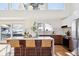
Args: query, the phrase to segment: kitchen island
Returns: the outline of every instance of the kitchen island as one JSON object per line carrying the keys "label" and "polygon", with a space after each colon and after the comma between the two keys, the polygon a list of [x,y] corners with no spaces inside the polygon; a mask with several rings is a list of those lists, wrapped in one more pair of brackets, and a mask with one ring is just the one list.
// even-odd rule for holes
{"label": "kitchen island", "polygon": [[22,38],[18,37],[17,38],[15,37],[11,38],[8,38],[6,39],[8,44],[10,44],[13,48],[14,46],[14,55],[17,56],[50,56],[54,55],[54,39],[50,37],[44,37],[30,38],[26,38],[20,37]]}

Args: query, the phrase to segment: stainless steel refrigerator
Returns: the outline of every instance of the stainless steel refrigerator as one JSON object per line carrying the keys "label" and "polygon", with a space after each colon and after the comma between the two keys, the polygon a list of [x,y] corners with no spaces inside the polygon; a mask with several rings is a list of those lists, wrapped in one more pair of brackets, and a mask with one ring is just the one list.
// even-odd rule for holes
{"label": "stainless steel refrigerator", "polygon": [[75,55],[79,56],[79,18],[75,19],[72,21],[72,42],[73,44],[72,43],[73,49],[73,51],[72,51]]}

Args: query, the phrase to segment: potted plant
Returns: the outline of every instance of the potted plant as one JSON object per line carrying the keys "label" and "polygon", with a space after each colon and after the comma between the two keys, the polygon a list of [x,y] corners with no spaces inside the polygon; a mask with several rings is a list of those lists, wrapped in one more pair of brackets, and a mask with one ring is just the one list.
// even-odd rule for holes
{"label": "potted plant", "polygon": [[38,27],[36,22],[34,22],[34,23],[31,29],[32,29],[33,32],[36,33],[36,37],[38,37],[38,29],[37,31]]}

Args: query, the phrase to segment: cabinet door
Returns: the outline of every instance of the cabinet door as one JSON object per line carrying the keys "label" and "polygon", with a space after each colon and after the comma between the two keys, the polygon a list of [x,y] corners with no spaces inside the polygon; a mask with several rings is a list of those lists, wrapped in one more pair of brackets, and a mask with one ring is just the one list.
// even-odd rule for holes
{"label": "cabinet door", "polygon": [[14,56],[21,56],[21,49],[19,48],[14,48]]}
{"label": "cabinet door", "polygon": [[57,44],[62,44],[63,38],[63,36],[61,35],[53,35],[53,37],[56,45]]}
{"label": "cabinet door", "polygon": [[52,55],[51,52],[51,48],[42,48],[41,51],[41,56],[51,56]]}
{"label": "cabinet door", "polygon": [[72,39],[70,36],[69,41],[69,50],[72,51],[73,50],[73,46]]}

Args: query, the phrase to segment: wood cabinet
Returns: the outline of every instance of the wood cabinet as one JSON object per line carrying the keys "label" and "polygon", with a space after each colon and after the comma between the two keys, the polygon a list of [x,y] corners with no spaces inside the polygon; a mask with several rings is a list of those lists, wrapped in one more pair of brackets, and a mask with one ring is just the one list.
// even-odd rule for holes
{"label": "wood cabinet", "polygon": [[38,35],[41,36],[49,36],[53,38],[54,38],[54,44],[57,45],[63,44],[62,43],[63,39],[63,35]]}
{"label": "wood cabinet", "polygon": [[73,44],[72,39],[73,38],[69,37],[69,50],[72,51],[73,51]]}
{"label": "wood cabinet", "polygon": [[53,44],[62,44],[63,38],[63,36],[61,35],[53,35],[52,37],[54,38],[54,42],[56,43]]}
{"label": "wood cabinet", "polygon": [[68,38],[63,38],[63,46],[67,48],[68,50],[72,51],[73,50],[72,39],[71,37],[66,37]]}

